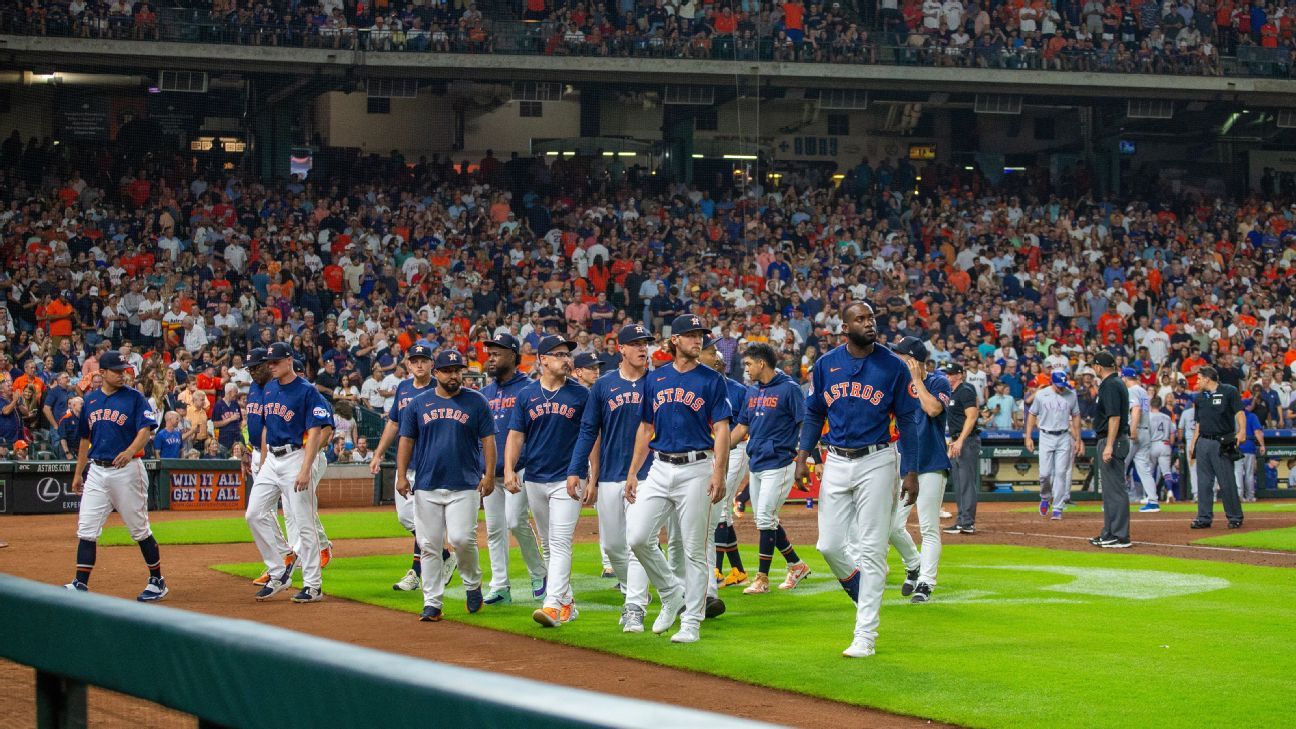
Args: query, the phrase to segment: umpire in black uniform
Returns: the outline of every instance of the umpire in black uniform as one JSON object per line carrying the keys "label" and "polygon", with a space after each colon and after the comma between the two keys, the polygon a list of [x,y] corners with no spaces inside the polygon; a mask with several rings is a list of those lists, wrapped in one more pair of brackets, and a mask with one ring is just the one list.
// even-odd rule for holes
{"label": "umpire in black uniform", "polygon": [[1125,463],[1130,450],[1129,425],[1129,390],[1117,373],[1115,357],[1104,350],[1094,356],[1093,366],[1100,379],[1095,412],[1092,426],[1098,437],[1097,448],[1100,460],[1100,478],[1104,523],[1102,533],[1089,541],[1095,546],[1114,549],[1131,547],[1130,530],[1129,496],[1125,480]]}
{"label": "umpire in black uniform", "polygon": [[1198,427],[1193,442],[1189,445],[1188,456],[1190,461],[1196,456],[1196,468],[1198,513],[1191,526],[1194,530],[1212,527],[1214,488],[1217,478],[1229,528],[1239,528],[1243,522],[1243,513],[1235,479],[1234,460],[1241,457],[1238,448],[1246,439],[1245,414],[1240,395],[1236,387],[1219,382],[1217,369],[1206,365],[1198,370],[1197,393],[1194,399]]}
{"label": "umpire in black uniform", "polygon": [[976,513],[980,484],[980,457],[981,443],[977,423],[978,413],[976,389],[964,380],[964,367],[956,362],[950,362],[943,367],[952,387],[952,401],[945,409],[949,434],[948,456],[951,463],[950,480],[957,504],[957,517],[955,523],[942,531],[947,534],[974,534]]}

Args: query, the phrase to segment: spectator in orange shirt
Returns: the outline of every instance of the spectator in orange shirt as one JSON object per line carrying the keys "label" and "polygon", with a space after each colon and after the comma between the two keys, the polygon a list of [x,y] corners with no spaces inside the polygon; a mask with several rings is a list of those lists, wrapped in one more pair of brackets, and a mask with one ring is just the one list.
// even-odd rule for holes
{"label": "spectator in orange shirt", "polygon": [[46,389],[45,381],[36,373],[36,360],[30,357],[25,363],[23,369],[23,374],[14,379],[13,386],[14,392],[19,394],[23,393],[28,385],[34,385],[38,396],[43,396]]}

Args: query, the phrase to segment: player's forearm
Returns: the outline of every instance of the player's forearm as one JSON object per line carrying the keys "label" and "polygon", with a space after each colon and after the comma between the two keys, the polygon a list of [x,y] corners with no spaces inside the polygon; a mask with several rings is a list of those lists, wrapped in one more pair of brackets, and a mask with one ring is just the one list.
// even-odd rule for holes
{"label": "player's forearm", "polygon": [[731,434],[728,420],[723,420],[713,424],[712,428],[715,453],[715,470],[722,477],[727,476],[727,466],[730,449],[730,438]]}
{"label": "player's forearm", "polygon": [[399,429],[398,425],[392,421],[388,420],[385,425],[379,441],[374,452],[379,458],[389,448]]}
{"label": "player's forearm", "polygon": [[[919,385],[918,394],[920,405],[925,414],[930,417],[937,417],[944,411],[944,407],[940,400],[931,394],[926,388]],[[914,380],[915,384],[919,384],[919,380]]]}
{"label": "player's forearm", "polygon": [[1072,416],[1070,426],[1072,436],[1078,443],[1081,438],[1081,433],[1080,420],[1078,416]]}
{"label": "player's forearm", "polygon": [[514,476],[516,464],[521,456],[525,440],[525,436],[522,432],[510,430],[506,442],[504,468],[506,477]]}
{"label": "player's forearm", "polygon": [[1137,407],[1131,410],[1130,421],[1130,429],[1132,433],[1138,430],[1141,419],[1141,408]]}
{"label": "player's forearm", "polygon": [[1033,414],[1028,411],[1025,423],[1024,430],[1025,440],[1031,440],[1035,427],[1035,418]]}
{"label": "player's forearm", "polygon": [[495,438],[493,434],[481,439],[483,454],[484,477],[493,483],[496,471],[497,451],[497,447]]}
{"label": "player's forearm", "polygon": [[900,474],[903,477],[917,472],[919,430],[917,422],[911,418],[895,417],[896,423],[899,432]]}
{"label": "player's forearm", "polygon": [[595,441],[588,460],[589,466],[589,471],[586,477],[591,480],[597,483],[601,469],[601,433],[595,440]]}
{"label": "player's forearm", "polygon": [[404,478],[412,458],[412,454],[414,443],[414,439],[406,437],[401,437],[397,446],[396,467],[397,480]]}
{"label": "player's forearm", "polygon": [[978,410],[974,407],[965,408],[965,417],[964,422],[957,440],[961,442],[965,441],[970,435],[978,420]]}
{"label": "player's forearm", "polygon": [[1246,425],[1245,412],[1239,411],[1235,416],[1236,432],[1242,434],[1246,434]]}
{"label": "player's forearm", "polygon": [[596,459],[598,437],[595,435],[593,426],[588,427],[583,420],[567,471],[567,475],[582,478],[586,478],[589,472],[590,462]]}
{"label": "player's forearm", "polygon": [[807,410],[805,420],[801,428],[798,447],[799,451],[798,458],[804,458],[816,448],[823,430],[825,415]]}

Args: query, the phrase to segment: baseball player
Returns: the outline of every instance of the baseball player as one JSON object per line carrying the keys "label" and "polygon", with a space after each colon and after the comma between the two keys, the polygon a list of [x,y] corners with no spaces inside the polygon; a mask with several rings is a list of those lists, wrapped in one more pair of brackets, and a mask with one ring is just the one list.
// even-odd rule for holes
{"label": "baseball player", "polygon": [[906,527],[913,504],[898,502],[895,519],[892,524],[890,540],[905,563],[906,575],[900,592],[916,604],[927,602],[935,585],[941,551],[940,510],[950,465],[945,440],[945,409],[953,400],[951,387],[947,377],[936,369],[928,375],[925,366],[930,351],[922,341],[913,337],[905,337],[895,345],[894,351],[908,367],[920,409],[916,416],[918,420],[919,440],[917,457],[918,485],[917,508],[922,545],[920,553]]}
{"label": "baseball player", "polygon": [[[1156,465],[1156,476],[1158,480],[1164,481],[1172,472],[1171,466],[1172,458],[1172,442],[1175,435],[1175,425],[1169,414],[1162,409],[1164,403],[1159,396],[1153,396],[1150,400],[1151,411],[1149,417],[1149,424],[1151,439],[1150,457]],[[1174,501],[1173,491],[1168,483],[1165,488],[1166,501]]]}
{"label": "baseball player", "polygon": [[[484,600],[486,605],[511,604],[512,600],[508,573],[510,532],[517,541],[530,578],[533,597],[538,600],[545,598],[547,567],[528,515],[529,505],[524,491],[513,493],[504,488],[499,488],[483,499],[491,570],[491,582]],[[518,340],[509,333],[497,333],[486,345],[488,351],[487,368],[492,380],[481,392],[487,399],[494,417],[497,455],[504,454],[509,430],[508,426],[519,394],[531,381],[517,370],[520,348]],[[496,479],[504,479],[504,457],[497,457]],[[524,464],[521,459],[514,466],[521,476]]]}
{"label": "baseball player", "polygon": [[[321,557],[320,567],[325,569],[331,560],[332,548],[331,540],[327,537],[317,510],[316,527]],[[297,530],[286,506],[287,501],[286,496],[281,496],[281,505],[285,513],[285,527],[289,535],[295,534]],[[299,376],[304,377],[306,371],[304,361],[299,354],[294,354],[293,363],[293,372]],[[327,438],[322,441],[322,449],[326,450],[333,428],[330,426],[326,434]],[[299,563],[296,567],[299,571],[301,567]]]}
{"label": "baseball player", "polygon": [[140,602],[154,602],[164,599],[170,591],[161,572],[159,546],[151,531],[147,510],[147,477],[143,462],[139,457],[158,425],[158,415],[140,392],[124,384],[125,373],[131,366],[113,349],[99,356],[102,386],[85,394],[79,433],[81,437],[71,487],[73,493],[81,494],[77,530],[78,542],[74,580],[65,586],[70,590],[87,591],[91,573],[96,562],[97,540],[110,513],[116,509],[139,547],[150,574],[147,585],[137,598]]}
{"label": "baseball player", "polygon": [[1035,444],[1032,437],[1035,427],[1039,427],[1039,472],[1041,486],[1039,512],[1042,517],[1049,516],[1052,504],[1051,520],[1061,520],[1070,494],[1074,459],[1083,454],[1083,442],[1080,436],[1080,414],[1077,397],[1070,384],[1065,370],[1056,370],[1051,373],[1051,385],[1037,391],[1028,410],[1025,428],[1024,445],[1027,451],[1035,452]]}
{"label": "baseball player", "polygon": [[1233,462],[1235,479],[1241,500],[1245,502],[1255,502],[1257,470],[1257,455],[1263,455],[1267,452],[1261,423],[1253,408],[1253,399],[1245,397],[1242,401],[1244,410],[1245,426],[1245,439],[1238,448],[1243,457]]}
{"label": "baseball player", "polygon": [[[697,315],[683,315],[673,320],[669,349],[675,360],[647,376],[642,412],[625,489],[627,501],[627,541],[662,598],[662,608],[652,627],[654,633],[663,634],[680,618],[681,628],[670,640],[679,644],[699,641],[709,582],[714,585],[706,549],[713,505],[724,498],[730,435],[729,421],[732,416],[723,375],[699,363],[706,328]],[[685,578],[681,583],[658,548],[658,533],[672,510],[679,519],[685,562]],[[637,475],[652,450],[655,458],[641,487]]]}
{"label": "baseball player", "polygon": [[[427,575],[441,575],[444,542],[448,539],[458,557],[460,575],[466,589],[466,611],[476,614],[483,605],[477,538],[479,500],[494,490],[496,447],[493,416],[483,395],[463,387],[464,356],[455,350],[443,349],[435,359],[436,384],[402,408],[396,467],[396,491],[413,502],[415,535],[421,535],[421,558]],[[434,623],[442,619],[442,597],[445,583],[441,580],[422,580],[424,607],[419,620]],[[416,476],[412,486],[409,478],[411,473]],[[410,349],[412,357],[418,346]]]}
{"label": "baseball player", "polygon": [[[317,527],[318,511],[316,489],[328,462],[321,447],[332,430],[333,416],[331,407],[313,385],[294,371],[291,346],[279,341],[267,349],[266,360],[273,378],[266,387],[262,407],[263,428],[262,447],[268,453],[258,475],[258,487],[264,480],[266,487],[253,490],[260,498],[248,505],[248,522],[257,546],[268,567],[278,558],[272,529],[274,505],[282,493],[287,496],[287,511],[295,517],[297,552],[303,576],[303,589],[291,599],[299,604],[322,601],[321,548]],[[271,578],[255,597],[262,602],[291,586],[291,568]]]}
{"label": "baseball player", "polygon": [[1158,503],[1151,456],[1152,438],[1150,428],[1150,398],[1139,382],[1137,372],[1131,367],[1122,368],[1121,375],[1129,392],[1130,412],[1131,450],[1126,460],[1126,469],[1132,462],[1144,493],[1143,504],[1140,508],[1139,512],[1159,512],[1160,508]]}
{"label": "baseball player", "polygon": [[[601,364],[597,356],[590,352],[577,355],[573,358],[572,377],[588,389],[592,389],[594,385],[600,376]],[[616,577],[616,572],[601,538],[599,546],[602,570],[601,576],[607,578]],[[600,538],[603,531],[600,527]],[[622,587],[626,583],[619,583]]]}
{"label": "baseball player", "polygon": [[[589,393],[584,386],[570,378],[572,343],[559,336],[551,335],[541,339],[537,347],[542,375],[519,393],[510,421],[505,460],[505,487],[514,494],[524,488],[539,531],[547,562],[547,592],[543,606],[533,612],[533,620],[545,627],[557,627],[578,617],[571,584],[573,537],[581,506],[581,497],[568,494],[567,479],[570,454],[574,451]],[[525,482],[515,466],[524,455],[526,466]]]}
{"label": "baseball player", "polygon": [[[723,612],[724,604],[719,601],[717,588],[744,584],[748,578],[738,548],[738,540],[734,524],[734,500],[740,489],[745,488],[749,481],[747,445],[731,431],[730,448],[726,478],[726,491],[724,499],[713,510],[713,532],[708,538],[708,556],[716,560],[712,565],[713,583],[708,585],[707,617],[714,617]],[[748,395],[746,386],[726,376],[725,380],[732,419],[736,424],[746,404]],[[708,335],[704,342],[701,363],[723,374],[726,370],[723,356],[715,345],[718,339]],[[724,574],[720,572],[727,555],[731,570]]]}
{"label": "baseball player", "polygon": [[1180,414],[1177,425],[1178,436],[1188,458],[1188,467],[1184,479],[1189,488],[1193,500],[1196,501],[1197,497],[1196,463],[1190,446],[1196,440],[1197,426],[1195,400],[1190,400],[1188,405]]}
{"label": "baseball player", "polygon": [[[830,427],[824,439],[828,449],[820,490],[818,548],[856,606],[854,637],[843,656],[862,657],[874,655],[880,607],[887,573],[887,547],[896,508],[895,478],[897,454],[904,502],[912,504],[918,494],[917,459],[919,436],[917,416],[919,405],[908,366],[888,348],[876,346],[877,330],[873,308],[865,302],[850,302],[841,313],[847,342],[822,356],[812,367],[810,392],[796,460],[795,479],[808,477],[807,457],[820,441],[825,419]],[[893,417],[899,432],[898,449],[891,446],[890,424]]]}
{"label": "baseball player", "polygon": [[805,397],[800,385],[778,369],[777,353],[766,343],[757,343],[749,346],[743,354],[743,365],[747,378],[752,384],[746,388],[746,401],[737,414],[732,439],[739,442],[750,434],[746,447],[750,473],[749,484],[755,524],[759,532],[759,567],[751,585],[744,589],[744,594],[769,593],[769,573],[775,549],[782,553],[787,563],[787,575],[779,589],[794,589],[811,571],[799,558],[779,520],[779,513],[793,485],[796,449],[800,428],[805,419]]}
{"label": "baseball player", "polygon": [[[419,340],[406,353],[406,368],[412,375],[397,385],[384,429],[375,452],[382,455],[397,437],[400,429],[402,412],[415,398],[435,387],[432,375],[432,347],[427,343]],[[394,491],[394,498],[398,521],[414,538],[414,554],[411,567],[402,579],[391,586],[394,591],[409,591],[419,589],[421,582],[422,551],[415,527],[413,500],[399,491]],[[441,556],[442,562],[442,582],[444,587],[451,577],[458,561],[455,554],[443,548]],[[376,475],[381,471],[381,458],[377,457],[370,463],[371,474]],[[405,475],[408,483],[417,483],[417,472]]]}

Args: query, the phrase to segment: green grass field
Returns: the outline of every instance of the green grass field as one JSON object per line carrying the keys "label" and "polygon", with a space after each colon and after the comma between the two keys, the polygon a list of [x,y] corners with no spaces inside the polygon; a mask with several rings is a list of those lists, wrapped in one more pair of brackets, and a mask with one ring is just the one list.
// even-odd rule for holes
{"label": "green grass field", "polygon": [[[1243,505],[1244,513],[1273,513],[1296,512],[1296,503],[1291,502],[1283,503],[1275,503],[1257,502]],[[1197,510],[1196,502],[1177,502],[1161,505],[1161,512],[1195,514]],[[1099,502],[1084,502],[1079,504],[1074,504],[1066,508],[1067,513],[1102,513],[1102,508]],[[1013,509],[1014,512],[1022,513],[1037,512],[1038,504]],[[1141,505],[1136,501],[1131,504],[1131,512],[1137,512]],[[1217,504],[1217,510],[1223,507]]]}
{"label": "green grass field", "polygon": [[[816,572],[796,592],[746,596],[737,588],[722,590],[729,613],[704,625],[700,644],[680,646],[654,634],[624,635],[616,625],[621,601],[610,580],[600,579],[596,545],[577,546],[575,587],[580,618],[557,629],[541,629],[529,615],[538,604],[520,597],[513,605],[467,615],[458,578],[447,592],[445,614],[452,620],[885,710],[977,727],[1197,727],[1204,722],[1237,725],[1285,725],[1296,712],[1296,695],[1291,690],[1296,662],[1296,584],[1288,570],[1097,551],[1090,553],[998,546],[947,546],[933,603],[912,606],[898,594],[899,564],[893,562],[876,657],[851,661],[838,655],[851,639],[853,608],[813,548],[801,551]],[[339,558],[325,572],[324,591],[330,594],[409,613],[410,630],[436,631],[440,626],[415,622],[422,595],[393,592],[389,586],[406,571],[406,556]],[[259,564],[217,566],[220,570],[251,578],[262,570]],[[529,594],[519,558],[513,557],[518,595]],[[782,566],[776,565],[772,578],[782,580]]]}
{"label": "green grass field", "polygon": [[1236,533],[1199,540],[1193,543],[1204,545],[1290,551],[1296,551],[1296,527],[1283,528],[1243,533]]}
{"label": "green grass field", "polygon": [[[240,517],[152,522],[152,531],[161,545],[182,545],[252,543],[252,537],[245,521]],[[321,521],[330,540],[404,537],[410,535],[397,521],[394,510],[386,511],[340,512],[322,514]],[[105,546],[122,546],[134,544],[124,526],[117,525],[105,528],[98,543]],[[596,513],[593,509],[582,509],[581,516],[592,516]],[[279,521],[282,527],[283,519],[280,514]]]}

